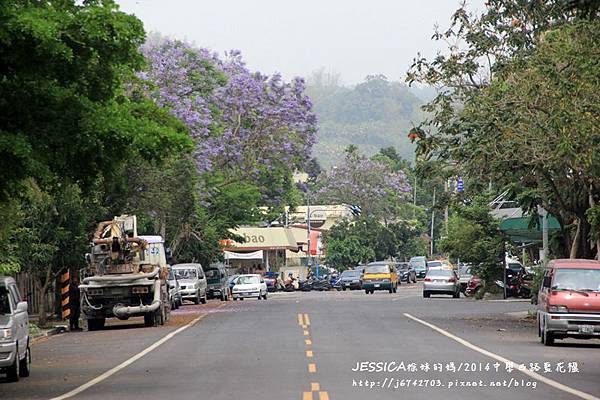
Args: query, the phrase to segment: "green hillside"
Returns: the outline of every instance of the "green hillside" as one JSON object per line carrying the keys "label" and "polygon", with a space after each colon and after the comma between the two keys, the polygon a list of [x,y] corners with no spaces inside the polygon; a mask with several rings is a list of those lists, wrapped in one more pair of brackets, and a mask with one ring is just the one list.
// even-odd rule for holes
{"label": "green hillside", "polygon": [[394,146],[402,157],[412,161],[414,148],[407,137],[408,131],[421,120],[422,113],[419,106],[424,102],[405,85],[399,82],[390,82],[384,76],[376,75],[367,77],[364,82],[352,87],[339,85],[336,76],[319,71],[310,78],[308,92],[314,103],[319,122],[318,140],[314,148],[314,155],[324,167],[329,167],[338,163],[343,157],[343,149],[350,144],[358,146],[361,151],[368,155],[374,154],[382,147]]}

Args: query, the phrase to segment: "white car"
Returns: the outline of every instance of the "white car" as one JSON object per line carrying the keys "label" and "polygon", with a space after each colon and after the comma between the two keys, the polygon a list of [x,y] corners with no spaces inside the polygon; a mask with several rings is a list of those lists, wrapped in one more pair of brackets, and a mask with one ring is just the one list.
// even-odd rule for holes
{"label": "white car", "polygon": [[233,300],[248,298],[267,299],[267,286],[262,276],[257,274],[244,274],[246,275],[241,275],[235,280],[235,284],[232,291]]}

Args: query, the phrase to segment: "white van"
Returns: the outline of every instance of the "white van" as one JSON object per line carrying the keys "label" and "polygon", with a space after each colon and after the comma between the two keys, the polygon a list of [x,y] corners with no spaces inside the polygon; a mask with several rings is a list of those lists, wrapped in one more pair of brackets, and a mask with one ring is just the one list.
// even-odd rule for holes
{"label": "white van", "polygon": [[29,331],[28,306],[26,302],[22,300],[14,279],[10,277],[4,277],[0,276],[0,372],[6,373],[9,381],[14,382],[18,381],[20,377],[27,377],[30,373],[31,356],[29,342]]}
{"label": "white van", "polygon": [[172,266],[172,269],[180,285],[180,292],[183,299],[191,300],[196,304],[200,303],[205,304],[207,300],[207,281],[201,264],[195,263],[186,263],[184,264],[177,264]]}

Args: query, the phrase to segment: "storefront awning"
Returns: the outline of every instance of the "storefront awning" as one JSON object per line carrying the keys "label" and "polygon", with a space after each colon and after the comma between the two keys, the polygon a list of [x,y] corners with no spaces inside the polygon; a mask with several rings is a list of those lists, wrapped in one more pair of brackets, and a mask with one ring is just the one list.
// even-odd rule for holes
{"label": "storefront awning", "polygon": [[273,250],[287,250],[298,251],[298,245],[290,229],[281,227],[269,227],[265,228],[249,227],[241,227],[230,231],[234,234],[244,238],[244,242],[238,242],[232,241],[222,250],[235,252],[239,250],[244,251]]}

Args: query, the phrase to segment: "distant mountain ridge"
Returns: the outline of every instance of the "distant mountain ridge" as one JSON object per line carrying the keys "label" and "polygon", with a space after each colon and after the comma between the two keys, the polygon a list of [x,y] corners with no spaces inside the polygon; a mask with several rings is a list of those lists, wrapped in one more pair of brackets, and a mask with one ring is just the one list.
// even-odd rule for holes
{"label": "distant mountain ridge", "polygon": [[412,161],[414,157],[414,146],[407,137],[408,131],[422,120],[422,111],[419,107],[435,95],[428,88],[413,89],[399,82],[388,81],[386,77],[379,75],[368,76],[364,82],[352,87],[347,87],[339,85],[335,76],[324,74],[322,70],[309,80],[307,91],[314,103],[314,107],[319,123],[319,131],[313,153],[323,167],[330,167],[342,161],[344,148],[351,144],[357,145],[361,152],[370,155],[378,152],[380,148],[393,146],[403,158]]}

